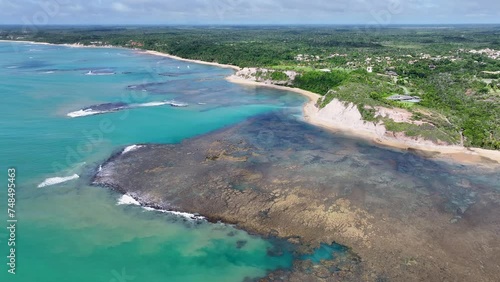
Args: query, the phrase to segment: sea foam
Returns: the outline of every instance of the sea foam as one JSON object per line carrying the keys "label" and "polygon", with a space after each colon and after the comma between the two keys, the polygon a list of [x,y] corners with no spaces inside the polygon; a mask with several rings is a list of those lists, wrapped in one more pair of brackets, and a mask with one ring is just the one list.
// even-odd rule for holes
{"label": "sea foam", "polygon": [[157,209],[149,207],[143,207],[144,210],[149,211],[155,211],[159,212],[173,215],[184,218],[190,220],[205,220],[205,217],[189,213],[175,211],[171,211],[159,209]]}
{"label": "sea foam", "polygon": [[158,106],[169,105],[173,107],[187,107],[188,105],[187,103],[183,103],[174,101],[173,100],[171,101],[152,102],[150,102],[141,104],[137,104],[136,107],[154,107]]}
{"label": "sea foam", "polygon": [[166,101],[167,103],[173,107],[187,107],[190,106],[186,103],[182,103],[174,101]]}
{"label": "sea foam", "polygon": [[132,145],[127,147],[122,151],[122,155],[136,150],[141,148],[145,146],[137,145]]}
{"label": "sea foam", "polygon": [[[200,220],[205,220],[205,217],[189,213],[173,211],[170,211],[148,207],[144,207],[142,208],[146,211],[153,211],[174,215],[178,217],[181,217],[185,219],[193,221]],[[118,198],[117,205],[131,205],[140,206],[140,203],[135,199],[131,196],[126,194]]]}
{"label": "sea foam", "polygon": [[117,73],[113,72],[108,72],[102,71],[100,72],[90,71],[86,73],[85,74],[85,75],[90,76],[99,76],[110,75],[114,75]]}
{"label": "sea foam", "polygon": [[138,104],[138,107],[153,107],[167,105],[171,103],[167,102],[150,102],[148,103]]}
{"label": "sea foam", "polygon": [[[172,101],[159,101],[155,102],[149,102],[140,104],[136,104],[128,105],[124,103],[114,103],[117,105],[113,105],[110,103],[106,104],[96,105],[76,111],[71,112],[67,114],[68,117],[75,118],[95,115],[116,112],[118,111],[143,107],[156,107],[160,106],[169,105],[173,107],[187,107],[189,104]],[[108,106],[107,110],[102,106]],[[102,110],[94,110],[97,108]]]}
{"label": "sea foam", "polygon": [[73,180],[79,178],[79,175],[75,174],[74,175],[66,177],[58,177],[48,178],[38,185],[38,188],[42,188],[48,186],[50,186]]}
{"label": "sea foam", "polygon": [[121,196],[118,200],[117,205],[135,205],[139,206],[140,204],[139,202],[132,197],[128,195],[124,194],[126,195]]}
{"label": "sea foam", "polygon": [[89,109],[85,110],[81,110],[68,113],[67,116],[73,118],[88,116],[95,115],[99,114],[106,113],[106,111],[97,111]]}

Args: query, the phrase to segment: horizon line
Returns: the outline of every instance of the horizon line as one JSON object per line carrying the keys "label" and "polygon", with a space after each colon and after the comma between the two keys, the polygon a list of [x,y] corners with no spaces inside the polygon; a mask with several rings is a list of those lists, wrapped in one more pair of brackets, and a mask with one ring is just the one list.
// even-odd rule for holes
{"label": "horizon line", "polygon": [[[75,23],[53,24],[36,25],[39,27],[53,27],[68,26],[91,27],[107,26],[108,27],[118,27],[125,26],[130,27],[151,26],[160,27],[183,26],[227,26],[231,27],[240,26],[381,26],[382,28],[386,27],[405,26],[496,26],[494,25],[500,26],[500,22],[496,23],[405,23],[383,24],[349,23],[324,23],[326,24],[318,23],[193,23],[189,24],[185,23],[174,23],[150,24],[146,23],[142,24],[118,23],[94,24],[81,24]],[[0,22],[0,27],[5,26],[18,26],[22,27],[26,24],[8,23],[4,24]]]}

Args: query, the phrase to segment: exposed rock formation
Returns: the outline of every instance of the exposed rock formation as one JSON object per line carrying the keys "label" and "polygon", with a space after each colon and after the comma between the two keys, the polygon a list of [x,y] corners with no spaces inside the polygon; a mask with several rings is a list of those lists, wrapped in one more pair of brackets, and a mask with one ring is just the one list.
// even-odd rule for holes
{"label": "exposed rock formation", "polygon": [[424,159],[413,154],[389,151],[370,146],[363,142],[335,137],[305,124],[282,117],[270,115],[262,117],[225,130],[191,140],[179,145],[147,145],[127,154],[117,155],[104,165],[95,178],[95,184],[112,187],[118,191],[132,195],[143,203],[166,209],[172,209],[204,215],[211,220],[237,224],[240,228],[260,234],[277,236],[299,244],[304,253],[321,244],[335,242],[352,248],[361,260],[346,260],[338,270],[330,272],[324,263],[311,272],[303,263],[298,263],[292,273],[272,273],[267,281],[361,281],[496,281],[500,273],[500,218],[500,180],[498,171],[492,171],[480,177],[474,167],[453,166]]}

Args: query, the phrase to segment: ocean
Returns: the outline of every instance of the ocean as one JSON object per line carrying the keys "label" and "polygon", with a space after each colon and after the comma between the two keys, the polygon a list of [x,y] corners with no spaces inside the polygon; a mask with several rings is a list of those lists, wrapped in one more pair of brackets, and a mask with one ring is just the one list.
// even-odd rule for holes
{"label": "ocean", "polygon": [[[135,144],[150,143],[172,144],[238,123],[250,117],[286,108],[298,116],[305,99],[293,93],[231,84],[224,79],[232,70],[177,61],[124,49],[93,49],[20,43],[0,43],[0,90],[3,100],[0,106],[3,117],[0,121],[0,148],[1,170],[7,183],[8,168],[16,169],[16,188],[15,275],[8,273],[9,230],[2,228],[0,232],[0,248],[3,259],[0,269],[0,281],[50,282],[55,281],[241,281],[265,276],[268,271],[292,266],[292,253],[286,250],[279,256],[268,255],[268,251],[280,245],[221,223],[212,223],[144,209],[139,206],[119,203],[122,196],[106,188],[89,186],[92,175],[109,156]],[[1,220],[7,225],[7,184],[0,196]]]}
{"label": "ocean", "polygon": [[[340,277],[347,273],[384,280],[386,268],[403,277],[419,277],[427,272],[447,278],[474,276],[480,264],[486,278],[498,275],[498,212],[500,200],[499,169],[426,158],[415,152],[378,147],[366,141],[328,132],[303,122],[302,107],[307,98],[288,91],[233,84],[224,80],[233,70],[178,61],[121,48],[77,48],[61,46],[0,42],[0,92],[2,96],[0,127],[0,174],[5,176],[0,199],[0,221],[6,226],[0,229],[0,281],[29,282],[78,281],[120,282],[145,281],[235,281],[254,281],[280,269],[311,277]],[[141,207],[133,198],[107,188],[89,185],[98,171],[101,179],[147,195],[177,197],[166,199],[185,207],[177,213]],[[258,236],[221,222],[209,223],[202,215],[181,213],[195,208],[189,203],[199,203],[201,213],[215,206],[226,219],[240,214],[253,216],[239,223],[291,239]],[[238,199],[235,206],[212,205],[204,196],[219,193],[227,186],[234,190],[228,200]],[[228,161],[205,163],[203,147],[216,150],[210,161],[224,156]],[[121,156],[110,168],[102,165],[112,156]],[[111,177],[102,174],[115,172],[113,168],[124,168]],[[252,201],[252,205],[240,210],[240,204]],[[303,245],[290,243],[300,238]]]}

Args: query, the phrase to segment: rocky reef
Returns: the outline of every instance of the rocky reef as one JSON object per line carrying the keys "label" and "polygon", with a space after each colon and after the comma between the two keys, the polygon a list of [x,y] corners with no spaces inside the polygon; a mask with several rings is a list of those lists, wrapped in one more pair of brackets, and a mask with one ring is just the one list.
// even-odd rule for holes
{"label": "rocky reef", "polygon": [[203,215],[210,220],[234,224],[247,231],[266,236],[276,236],[297,245],[299,253],[307,254],[324,244],[338,243],[349,248],[348,255],[314,264],[308,260],[297,260],[291,271],[275,271],[261,281],[496,281],[500,274],[500,169],[486,171],[475,167],[458,165],[427,159],[412,152],[382,149],[361,141],[328,133],[281,113],[275,113],[257,117],[237,125],[173,145],[146,145],[126,154],[116,154],[107,161],[93,179],[95,185],[105,186],[130,195],[145,205]]}

